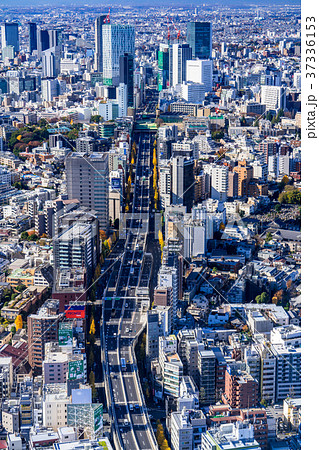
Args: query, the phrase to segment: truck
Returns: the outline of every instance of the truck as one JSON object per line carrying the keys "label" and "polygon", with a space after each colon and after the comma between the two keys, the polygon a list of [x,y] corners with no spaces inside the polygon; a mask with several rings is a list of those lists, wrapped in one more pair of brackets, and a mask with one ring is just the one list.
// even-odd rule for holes
{"label": "truck", "polygon": [[124,371],[126,371],[126,363],[125,358],[121,358],[121,369]]}

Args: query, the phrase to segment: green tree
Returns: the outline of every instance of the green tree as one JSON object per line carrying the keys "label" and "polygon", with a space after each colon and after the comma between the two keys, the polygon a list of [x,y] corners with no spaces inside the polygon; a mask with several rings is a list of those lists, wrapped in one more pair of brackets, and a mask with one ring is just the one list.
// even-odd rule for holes
{"label": "green tree", "polygon": [[270,111],[269,110],[266,116],[266,119],[270,121],[271,121],[273,116],[272,115]]}
{"label": "green tree", "polygon": [[88,365],[90,369],[93,367],[94,361],[95,360],[94,353],[92,346],[90,346],[90,348],[88,360]]}
{"label": "green tree", "polygon": [[271,241],[272,239],[272,233],[270,232],[269,231],[266,235],[265,242],[267,243]]}
{"label": "green tree", "polygon": [[92,391],[92,396],[94,400],[97,396],[97,393],[95,385],[95,375],[93,371],[91,370],[89,377],[89,383],[91,387]]}
{"label": "green tree", "polygon": [[279,213],[281,209],[281,205],[280,204],[276,204],[274,210],[275,208],[275,211]]}
{"label": "green tree", "polygon": [[100,115],[92,115],[91,118],[91,122],[94,123],[100,123],[103,119],[104,118]]}
{"label": "green tree", "polygon": [[27,240],[29,236],[29,234],[25,231],[24,230],[21,234],[21,236],[20,236],[22,240]]}
{"label": "green tree", "polygon": [[69,140],[73,140],[77,139],[79,132],[77,129],[74,128],[68,132],[67,137]]}

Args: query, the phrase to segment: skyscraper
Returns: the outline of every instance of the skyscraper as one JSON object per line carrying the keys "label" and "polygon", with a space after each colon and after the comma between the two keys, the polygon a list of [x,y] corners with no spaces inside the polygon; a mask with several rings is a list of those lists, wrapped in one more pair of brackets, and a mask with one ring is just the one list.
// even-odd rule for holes
{"label": "skyscraper", "polygon": [[46,50],[50,47],[50,42],[48,30],[44,30],[38,29],[37,32],[37,45],[38,57],[41,57],[42,52]]}
{"label": "skyscraper", "polygon": [[127,86],[127,107],[134,107],[134,59],[133,55],[125,52],[124,55],[121,55],[119,61],[119,80],[120,84],[122,83]]}
{"label": "skyscraper", "polygon": [[8,46],[13,46],[15,52],[19,52],[19,36],[18,23],[5,23],[1,25],[2,48],[3,49]]}
{"label": "skyscraper", "polygon": [[133,26],[127,25],[112,24],[108,23],[102,23],[102,52],[103,74],[103,83],[107,85],[119,85],[120,73],[120,56],[122,56],[126,53],[133,55],[135,54],[135,30]]}
{"label": "skyscraper", "polygon": [[62,43],[62,30],[60,29],[50,29],[48,30],[49,42],[49,47],[57,47],[61,45]]}
{"label": "skyscraper", "polygon": [[28,22],[29,43],[29,53],[31,53],[35,50],[37,50],[37,27],[36,23],[34,23],[30,22],[29,24]]}
{"label": "skyscraper", "polygon": [[169,52],[169,84],[172,88],[178,84],[180,84],[184,81],[186,81],[186,61],[192,59],[192,50],[189,44],[183,44],[175,43],[170,45]]}
{"label": "skyscraper", "polygon": [[212,89],[212,60],[196,59],[198,60],[188,60],[186,63],[186,67],[187,81],[195,83],[200,83],[204,84],[205,88],[205,92],[210,92]]}
{"label": "skyscraper", "polygon": [[97,17],[95,21],[95,43],[94,64],[94,69],[98,72],[102,72],[103,70],[102,46],[102,27],[103,23],[106,23],[107,18],[106,14],[101,16]]}
{"label": "skyscraper", "polygon": [[55,52],[55,48],[54,47],[46,50],[42,52],[42,77],[45,78],[55,78],[58,74],[58,69],[57,60]]}
{"label": "skyscraper", "polygon": [[108,171],[108,153],[92,153],[88,155],[81,153],[73,152],[66,160],[66,176],[68,199],[78,199],[81,205],[94,209],[96,211],[100,228],[106,232],[108,231],[109,223],[109,191],[108,180],[109,176]]}
{"label": "skyscraper", "polygon": [[172,194],[171,202],[176,205],[180,204],[186,206],[188,212],[190,212],[193,204],[194,196],[194,174],[193,170],[194,166],[194,160],[191,158],[187,158],[183,156],[177,156],[172,159],[171,192],[171,196]]}
{"label": "skyscraper", "polygon": [[187,41],[192,49],[193,57],[203,59],[210,59],[212,56],[212,24],[208,22],[189,22],[187,25]]}
{"label": "skyscraper", "polygon": [[160,43],[160,47],[158,53],[158,90],[161,91],[161,90],[166,88],[169,80],[169,45],[164,43]]}

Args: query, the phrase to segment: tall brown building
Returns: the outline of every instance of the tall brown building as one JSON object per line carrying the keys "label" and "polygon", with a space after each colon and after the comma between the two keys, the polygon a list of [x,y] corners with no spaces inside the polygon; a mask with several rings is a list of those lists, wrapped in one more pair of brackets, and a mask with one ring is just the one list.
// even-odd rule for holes
{"label": "tall brown building", "polygon": [[160,287],[157,287],[154,291],[154,306],[171,306],[173,302],[173,289],[170,287],[164,288]]}
{"label": "tall brown building", "polygon": [[227,196],[233,198],[237,198],[238,196],[238,173],[233,171],[229,171],[228,176],[228,189]]}
{"label": "tall brown building", "polygon": [[265,157],[265,161],[268,165],[268,160],[269,156],[276,155],[277,151],[277,142],[272,139],[266,139],[260,143],[259,146],[259,151],[261,151],[264,155]]}
{"label": "tall brown building", "polygon": [[253,169],[252,167],[247,165],[246,161],[242,161],[238,161],[238,166],[234,167],[233,171],[238,174],[238,195],[239,197],[243,196],[247,196],[249,193],[248,188],[250,180],[253,178]]}
{"label": "tall brown building", "polygon": [[231,407],[236,408],[251,408],[256,407],[258,402],[258,383],[251,375],[228,368],[225,373],[225,393],[223,397],[224,403],[228,403]]}
{"label": "tall brown building", "polygon": [[45,354],[45,343],[59,340],[58,339],[59,307],[59,300],[49,300],[38,310],[37,314],[30,314],[27,319],[28,341],[28,358],[30,366],[37,371],[42,371],[42,364]]}

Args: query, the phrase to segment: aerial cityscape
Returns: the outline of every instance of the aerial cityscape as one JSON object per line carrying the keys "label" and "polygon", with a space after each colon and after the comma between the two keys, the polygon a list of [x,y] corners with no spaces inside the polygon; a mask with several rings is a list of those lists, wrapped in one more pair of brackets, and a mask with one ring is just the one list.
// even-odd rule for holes
{"label": "aerial cityscape", "polygon": [[[93,1],[68,3],[58,2],[3,2],[1,7],[0,115],[0,449],[107,450],[301,450],[301,72],[301,4],[296,1],[208,4],[127,2],[100,5]],[[309,125],[308,136],[315,138],[316,130]],[[310,97],[314,115],[318,99]]]}

